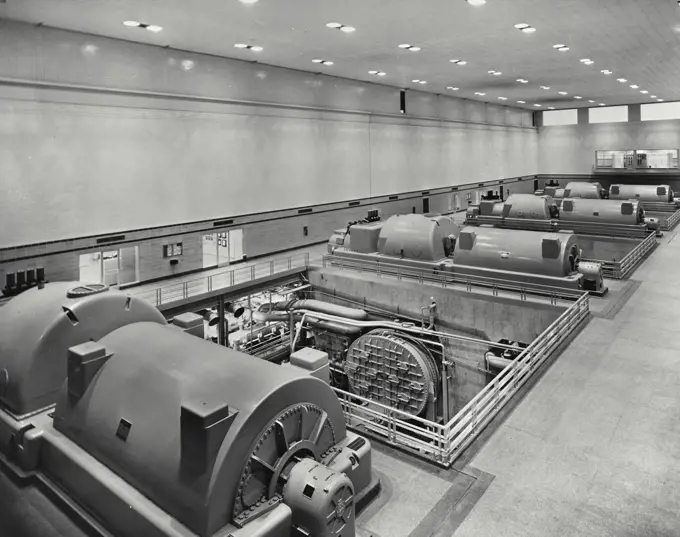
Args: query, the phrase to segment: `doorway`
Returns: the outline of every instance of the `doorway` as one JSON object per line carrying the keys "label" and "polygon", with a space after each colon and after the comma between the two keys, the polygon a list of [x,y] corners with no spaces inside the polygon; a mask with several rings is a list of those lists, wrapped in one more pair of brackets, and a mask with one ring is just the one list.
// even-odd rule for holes
{"label": "doorway", "polygon": [[428,214],[430,211],[430,202],[429,198],[423,198],[422,203],[423,201],[423,214]]}
{"label": "doorway", "polygon": [[203,268],[208,268],[218,266],[225,266],[243,260],[243,229],[236,229],[204,235],[202,243],[203,247]]}
{"label": "doorway", "polygon": [[139,281],[138,246],[132,246],[111,250],[101,250],[80,255],[79,262],[79,281],[89,283],[101,283],[112,286],[135,283]]}

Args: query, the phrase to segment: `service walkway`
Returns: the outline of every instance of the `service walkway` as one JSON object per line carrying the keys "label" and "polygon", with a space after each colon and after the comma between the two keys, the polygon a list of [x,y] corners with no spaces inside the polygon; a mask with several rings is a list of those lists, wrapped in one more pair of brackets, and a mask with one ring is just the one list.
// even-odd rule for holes
{"label": "service walkway", "polygon": [[553,536],[636,537],[680,535],[680,340],[677,335],[680,331],[680,281],[676,276],[680,262],[680,239],[670,232],[656,251],[633,276],[642,283],[613,320],[594,318],[469,463],[470,467],[496,476],[470,513],[454,533],[455,537],[549,537]]}
{"label": "service walkway", "polygon": [[261,257],[251,261],[243,262],[170,278],[155,282],[132,286],[125,289],[129,294],[143,298],[157,306],[219,289],[227,288],[233,285],[302,266],[308,261],[312,263],[320,262],[322,255],[327,252],[327,245],[325,243],[293,250],[281,254],[276,254]]}

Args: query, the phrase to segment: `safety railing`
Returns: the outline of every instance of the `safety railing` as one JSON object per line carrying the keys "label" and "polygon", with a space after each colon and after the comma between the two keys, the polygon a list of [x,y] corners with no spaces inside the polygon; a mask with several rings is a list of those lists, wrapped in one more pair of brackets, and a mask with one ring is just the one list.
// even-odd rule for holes
{"label": "safety railing", "polygon": [[348,427],[358,430],[363,434],[376,438],[398,448],[415,453],[445,467],[449,467],[523,386],[546,360],[589,316],[589,296],[583,293],[580,298],[546,329],[499,374],[445,424],[441,424],[412,415],[336,388],[333,388],[340,400]]}
{"label": "safety railing", "polygon": [[603,275],[608,278],[615,279],[622,279],[628,276],[630,273],[640,262],[644,258],[657,246],[657,239],[655,233],[650,233],[646,238],[637,245],[625,256],[618,262],[614,261],[592,260],[584,259],[584,261],[591,261],[601,263],[602,267]]}
{"label": "safety railing", "polygon": [[129,294],[146,300],[157,306],[192,297],[220,289],[224,289],[261,278],[278,274],[297,268],[309,267],[310,261],[310,253],[301,253],[291,256],[271,259],[271,260],[240,267],[222,272],[156,288],[136,290],[132,288],[128,290]]}
{"label": "safety railing", "polygon": [[359,272],[374,274],[381,277],[395,277],[400,280],[404,279],[450,287],[459,287],[469,291],[483,289],[491,289],[493,295],[498,295],[500,290],[516,292],[521,300],[526,300],[528,294],[549,297],[554,304],[559,298],[576,300],[582,293],[572,288],[567,288],[474,275],[462,275],[440,270],[410,267],[379,261],[368,261],[352,259],[331,255],[324,255],[322,259],[322,266],[326,268],[330,267]]}
{"label": "safety railing", "polygon": [[680,210],[674,212],[668,217],[662,223],[661,229],[665,231],[669,231],[675,228],[680,220]]}
{"label": "safety railing", "polygon": [[575,331],[582,322],[589,317],[589,295],[585,294],[541,334],[505,369],[446,424],[445,438],[446,450],[445,460],[450,465],[524,385],[553,352]]}

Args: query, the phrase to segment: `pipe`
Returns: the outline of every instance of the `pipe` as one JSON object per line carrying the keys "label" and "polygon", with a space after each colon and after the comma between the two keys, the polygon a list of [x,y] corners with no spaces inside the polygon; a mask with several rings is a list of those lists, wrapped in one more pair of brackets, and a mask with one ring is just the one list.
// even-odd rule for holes
{"label": "pipe", "polygon": [[279,302],[272,305],[273,311],[290,310],[305,310],[318,312],[356,320],[366,320],[368,316],[365,310],[336,305],[318,300],[310,299],[304,300],[294,300],[286,302]]}
{"label": "pipe", "polygon": [[312,317],[307,319],[307,324],[313,327],[324,329],[332,332],[339,333],[344,335],[353,336],[359,335],[361,332],[361,328],[359,327],[345,325],[338,322],[325,320],[316,319]]}
{"label": "pipe", "polygon": [[513,360],[496,356],[488,355],[484,357],[486,358],[487,366],[491,366],[495,368],[503,370],[511,364]]}

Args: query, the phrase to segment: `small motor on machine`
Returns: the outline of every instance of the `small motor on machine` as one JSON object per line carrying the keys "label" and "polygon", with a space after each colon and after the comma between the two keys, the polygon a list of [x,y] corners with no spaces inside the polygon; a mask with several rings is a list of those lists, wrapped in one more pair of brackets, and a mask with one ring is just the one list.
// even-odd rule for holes
{"label": "small motor on machine", "polygon": [[594,292],[601,292],[605,289],[604,280],[602,269],[602,264],[595,262],[580,261],[578,267],[578,272],[583,275],[583,290]]}

